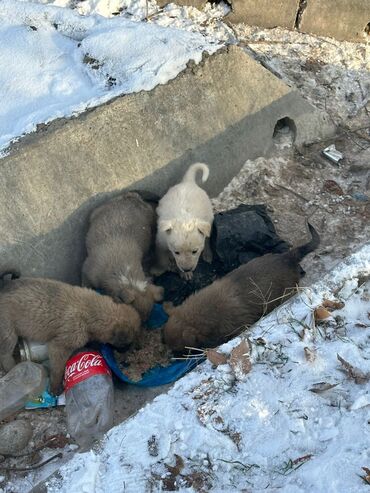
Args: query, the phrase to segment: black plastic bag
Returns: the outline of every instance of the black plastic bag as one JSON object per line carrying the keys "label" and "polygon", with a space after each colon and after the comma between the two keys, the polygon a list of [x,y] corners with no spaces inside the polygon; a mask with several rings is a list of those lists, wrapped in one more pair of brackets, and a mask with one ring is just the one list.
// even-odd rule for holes
{"label": "black plastic bag", "polygon": [[167,272],[156,278],[156,284],[163,286],[165,291],[164,300],[172,302],[176,305],[181,304],[188,296],[210,284],[217,278],[224,276],[229,272],[257,257],[269,253],[281,253],[289,249],[290,245],[279,238],[272,222],[267,213],[265,205],[244,205],[215,215],[210,243],[213,256],[211,265],[201,258],[193,275],[193,279],[189,281],[183,280],[178,273]]}

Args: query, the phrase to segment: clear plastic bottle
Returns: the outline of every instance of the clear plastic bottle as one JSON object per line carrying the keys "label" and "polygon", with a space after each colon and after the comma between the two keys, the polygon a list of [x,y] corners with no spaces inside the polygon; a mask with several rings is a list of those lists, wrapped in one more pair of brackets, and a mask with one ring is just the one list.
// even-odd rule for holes
{"label": "clear plastic bottle", "polygon": [[43,366],[30,361],[26,361],[18,364],[11,369],[4,377],[0,379],[0,421],[17,411],[23,408],[28,401],[40,395],[45,390],[47,382],[47,371]]}
{"label": "clear plastic bottle", "polygon": [[69,359],[66,365],[64,381],[65,393],[65,401],[68,431],[80,446],[81,450],[85,450],[96,440],[101,438],[113,425],[113,414],[114,398],[112,376],[110,370],[101,354],[97,351],[83,349]]}

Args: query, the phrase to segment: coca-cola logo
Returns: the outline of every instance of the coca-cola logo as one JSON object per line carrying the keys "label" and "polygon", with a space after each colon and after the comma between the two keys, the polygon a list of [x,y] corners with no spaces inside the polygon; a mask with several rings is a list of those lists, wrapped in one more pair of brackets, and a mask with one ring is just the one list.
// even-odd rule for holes
{"label": "coca-cola logo", "polygon": [[103,360],[102,356],[97,353],[83,353],[77,361],[71,362],[68,366],[68,362],[65,371],[65,380],[71,377],[75,374],[93,367],[103,366]]}
{"label": "coca-cola logo", "polygon": [[65,392],[78,383],[86,379],[99,374],[112,375],[105,361],[100,353],[93,351],[91,352],[85,352],[77,354],[69,359],[66,365],[64,376],[64,380]]}

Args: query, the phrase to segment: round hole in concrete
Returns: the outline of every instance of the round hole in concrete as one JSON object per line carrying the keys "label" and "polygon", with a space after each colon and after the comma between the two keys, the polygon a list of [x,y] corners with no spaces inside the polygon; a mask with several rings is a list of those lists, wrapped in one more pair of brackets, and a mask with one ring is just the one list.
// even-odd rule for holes
{"label": "round hole in concrete", "polygon": [[283,118],[278,120],[274,128],[273,136],[273,140],[275,144],[281,147],[290,147],[294,143],[296,136],[297,129],[294,120],[288,117]]}
{"label": "round hole in concrete", "polygon": [[370,21],[366,26],[364,30],[367,35],[370,36]]}

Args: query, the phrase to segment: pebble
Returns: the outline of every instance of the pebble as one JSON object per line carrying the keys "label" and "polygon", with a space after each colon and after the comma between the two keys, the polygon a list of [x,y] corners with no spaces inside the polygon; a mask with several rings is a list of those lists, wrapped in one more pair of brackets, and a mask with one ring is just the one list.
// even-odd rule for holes
{"label": "pebble", "polygon": [[365,202],[369,201],[369,197],[367,195],[360,192],[356,192],[352,194],[352,198],[358,201]]}
{"label": "pebble", "polygon": [[16,455],[21,452],[23,452],[32,437],[33,431],[31,426],[28,421],[24,420],[18,420],[5,424],[0,427],[0,454],[5,456],[10,455]]}

